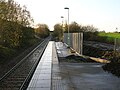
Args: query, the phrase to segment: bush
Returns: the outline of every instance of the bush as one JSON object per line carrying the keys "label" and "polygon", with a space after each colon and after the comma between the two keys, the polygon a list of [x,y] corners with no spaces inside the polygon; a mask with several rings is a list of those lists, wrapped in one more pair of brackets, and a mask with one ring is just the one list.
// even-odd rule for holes
{"label": "bush", "polygon": [[0,45],[0,57],[1,61],[3,59],[9,59],[11,57],[15,54],[15,50],[5,47],[4,47]]}
{"label": "bush", "polygon": [[103,70],[104,70],[111,73],[116,76],[119,77],[120,77],[120,63],[113,62],[115,63],[112,62],[107,64],[103,66],[102,65]]}

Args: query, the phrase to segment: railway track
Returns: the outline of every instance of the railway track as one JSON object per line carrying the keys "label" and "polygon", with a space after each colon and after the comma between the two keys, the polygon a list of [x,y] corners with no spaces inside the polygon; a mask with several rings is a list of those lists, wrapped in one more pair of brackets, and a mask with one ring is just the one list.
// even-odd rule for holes
{"label": "railway track", "polygon": [[39,62],[42,55],[49,41],[49,39],[47,39],[45,40],[32,51],[18,63],[11,69],[1,78],[0,79],[0,90],[25,90],[29,81],[30,81],[30,77],[31,78],[34,71],[38,63]]}

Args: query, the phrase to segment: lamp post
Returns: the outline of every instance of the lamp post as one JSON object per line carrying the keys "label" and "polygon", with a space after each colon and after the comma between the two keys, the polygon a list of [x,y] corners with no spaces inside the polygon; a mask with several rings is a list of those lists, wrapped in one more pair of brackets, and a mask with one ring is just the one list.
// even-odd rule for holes
{"label": "lamp post", "polygon": [[68,10],[68,48],[70,46],[70,42],[69,31],[69,8],[67,7],[63,8]]}
{"label": "lamp post", "polygon": [[65,17],[61,16],[62,22],[62,28],[63,26],[63,18]]}
{"label": "lamp post", "polygon": [[63,22],[64,17],[62,16],[61,15],[62,23],[62,42],[64,37],[63,34],[64,36],[63,32],[64,34]]}

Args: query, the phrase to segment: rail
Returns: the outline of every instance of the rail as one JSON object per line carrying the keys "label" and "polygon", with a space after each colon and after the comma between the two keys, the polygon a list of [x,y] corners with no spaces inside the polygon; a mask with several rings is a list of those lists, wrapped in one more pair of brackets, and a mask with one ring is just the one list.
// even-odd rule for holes
{"label": "rail", "polygon": [[[46,49],[46,45],[48,44],[49,39],[46,39],[40,44],[26,56],[18,63],[11,69],[1,78],[0,79],[0,89],[8,90],[7,89],[9,88],[13,90],[15,89],[8,84],[11,82],[13,83],[11,84],[16,83],[12,80],[16,79],[17,82],[17,78],[18,79],[22,80],[20,82],[20,86],[18,83],[17,89],[19,90],[23,90],[27,83],[25,82],[29,81],[29,80],[32,75],[32,74],[34,71],[40,59],[38,59],[42,56],[42,52],[43,54],[45,47]],[[16,73],[22,73],[20,71],[22,71],[22,67],[23,68],[26,70],[29,70],[25,72],[27,73],[24,72],[22,77],[21,75],[19,79],[19,74]],[[35,55],[39,56],[37,58],[37,60],[34,60],[34,57],[33,60],[29,61],[29,57],[33,57]],[[25,62],[26,64],[28,61],[28,64],[32,62],[34,64],[30,64],[32,65],[27,68],[25,66]],[[16,70],[20,68],[21,68],[20,70],[19,72],[19,70]],[[32,69],[30,68],[29,67],[32,67]]]}

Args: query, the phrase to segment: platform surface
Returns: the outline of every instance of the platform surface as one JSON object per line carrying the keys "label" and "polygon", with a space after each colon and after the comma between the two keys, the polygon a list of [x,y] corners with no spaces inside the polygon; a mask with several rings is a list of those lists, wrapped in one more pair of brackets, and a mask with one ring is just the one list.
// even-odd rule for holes
{"label": "platform surface", "polygon": [[56,46],[57,52],[59,57],[65,57],[71,55],[73,54],[71,53],[69,48],[66,48],[68,47],[64,44],[66,43],[59,42],[54,43],[56,44]]}
{"label": "platform surface", "polygon": [[35,71],[31,80],[27,89],[28,90],[51,90],[51,76],[52,62],[52,53],[53,43],[55,42],[50,41],[52,42],[49,42],[46,48],[40,61]]}
{"label": "platform surface", "polygon": [[[58,61],[59,51],[62,50],[62,52],[66,54],[65,56],[68,55],[67,52],[69,53],[70,52],[65,50],[67,50],[63,43],[59,42],[50,42],[47,47],[45,53],[44,53],[42,58],[34,74],[30,83],[27,90],[120,90],[120,78],[119,78],[115,76],[110,73],[106,72],[102,69],[102,66],[105,64],[97,63],[73,63],[65,62],[59,63]],[[58,52],[58,56],[57,54]]]}
{"label": "platform surface", "polygon": [[115,76],[110,73],[106,72],[101,68],[103,64],[95,63],[60,63],[59,66],[55,65],[53,66],[52,73],[52,90],[120,90],[120,78],[119,78]]}
{"label": "platform surface", "polygon": [[[66,62],[62,62],[57,65],[58,64],[53,64],[52,73],[52,90],[120,90],[120,78],[117,78],[119,77],[113,75],[113,74],[106,72],[102,69],[102,66],[105,64],[97,63],[72,63]],[[69,55],[69,52],[67,48],[66,48],[62,42],[56,42],[56,49],[57,47],[58,56],[62,57],[63,56],[63,57]],[[66,55],[62,55],[63,54],[64,54]]]}

